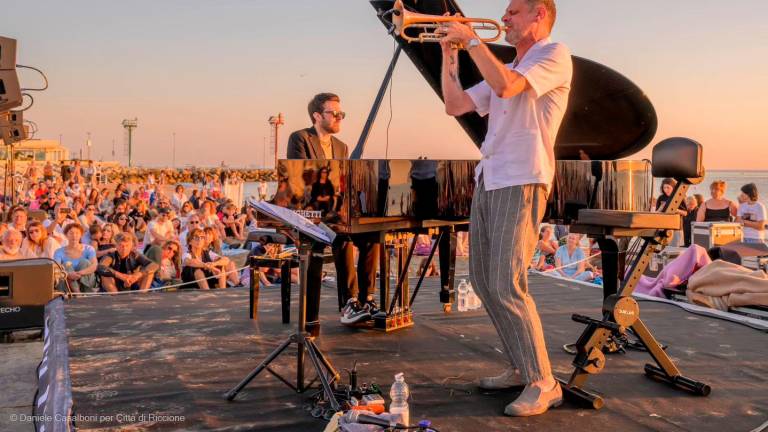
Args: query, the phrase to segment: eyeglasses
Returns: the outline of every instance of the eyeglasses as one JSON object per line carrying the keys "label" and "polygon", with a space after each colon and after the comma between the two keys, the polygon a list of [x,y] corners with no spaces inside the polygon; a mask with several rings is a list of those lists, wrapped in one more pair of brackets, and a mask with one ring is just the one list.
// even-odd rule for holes
{"label": "eyeglasses", "polygon": [[195,236],[191,237],[191,240],[206,240],[206,237],[204,236]]}
{"label": "eyeglasses", "polygon": [[339,119],[343,119],[346,117],[346,113],[342,111],[338,111],[335,110],[331,111],[323,111],[323,114],[330,114],[334,117],[338,118]]}
{"label": "eyeglasses", "polygon": [[197,221],[189,221],[186,223],[191,224],[198,224],[201,222]]}

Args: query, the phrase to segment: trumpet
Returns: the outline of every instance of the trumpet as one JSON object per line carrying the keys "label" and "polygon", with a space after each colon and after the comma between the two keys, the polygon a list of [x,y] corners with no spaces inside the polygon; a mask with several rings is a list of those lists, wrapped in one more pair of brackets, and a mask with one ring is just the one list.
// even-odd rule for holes
{"label": "trumpet", "polygon": [[[385,14],[391,14],[393,26],[391,31],[395,32],[405,40],[409,42],[439,42],[445,36],[439,31],[445,23],[456,22],[470,25],[475,32],[484,31],[488,31],[495,32],[495,36],[479,38],[482,42],[489,43],[497,40],[503,35],[503,26],[496,21],[491,19],[471,18],[459,16],[444,16],[424,14],[409,11],[405,9],[402,0],[396,0],[393,9]],[[424,30],[416,36],[412,36],[407,33],[412,29],[419,29]]]}

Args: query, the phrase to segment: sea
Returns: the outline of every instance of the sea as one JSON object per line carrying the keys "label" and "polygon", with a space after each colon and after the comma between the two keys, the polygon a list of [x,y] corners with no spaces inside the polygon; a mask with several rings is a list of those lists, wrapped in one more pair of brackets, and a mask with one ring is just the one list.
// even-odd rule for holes
{"label": "sea", "polygon": [[[735,170],[714,170],[707,171],[703,182],[697,185],[693,185],[689,190],[689,195],[700,193],[707,199],[710,197],[709,186],[714,180],[721,180],[727,183],[726,197],[736,202],[742,185],[749,183],[755,183],[760,194],[760,201],[768,207],[768,170],[743,171]],[[244,197],[258,196],[258,182],[246,182],[244,185]],[[277,182],[268,182],[268,196],[272,196],[276,192],[277,186]],[[660,179],[656,179],[655,184],[656,192],[659,192]]]}

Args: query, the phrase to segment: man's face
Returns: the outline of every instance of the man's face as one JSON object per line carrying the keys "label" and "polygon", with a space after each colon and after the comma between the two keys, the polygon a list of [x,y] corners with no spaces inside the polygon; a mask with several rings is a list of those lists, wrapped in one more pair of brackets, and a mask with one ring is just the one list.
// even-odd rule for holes
{"label": "man's face", "polygon": [[132,249],[134,243],[130,240],[124,240],[122,241],[117,243],[116,245],[116,249],[118,253],[122,258],[127,257],[130,253]]}
{"label": "man's face", "polygon": [[16,211],[18,212],[14,212],[12,216],[12,220],[14,224],[14,226],[19,227],[25,227],[27,220],[27,215],[25,212],[21,211]]}
{"label": "man's face", "polygon": [[14,232],[9,233],[6,238],[3,244],[8,251],[13,253],[17,252],[20,246],[22,238],[21,234],[16,231],[12,231]]}
{"label": "man's face", "polygon": [[515,46],[522,40],[528,36],[531,36],[535,27],[536,21],[537,7],[531,8],[526,0],[511,0],[502,18],[502,21],[506,27],[506,31],[505,40],[511,45]]}
{"label": "man's face", "polygon": [[341,123],[343,116],[340,103],[336,101],[326,101],[323,105],[323,112],[315,114],[317,120],[317,116],[321,117],[318,122],[319,126],[328,133],[334,134],[340,132]]}

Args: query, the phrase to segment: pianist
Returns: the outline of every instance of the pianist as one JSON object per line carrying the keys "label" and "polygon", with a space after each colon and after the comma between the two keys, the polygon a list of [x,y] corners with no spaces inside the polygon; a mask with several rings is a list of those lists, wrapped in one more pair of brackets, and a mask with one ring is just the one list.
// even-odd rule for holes
{"label": "pianist", "polygon": [[[562,391],[552,375],[541,324],[534,301],[528,292],[526,270],[532,258],[549,191],[554,175],[554,142],[568,102],[572,72],[572,62],[569,50],[564,44],[552,42],[549,37],[557,15],[554,0],[510,0],[503,17],[507,42],[516,47],[518,57],[513,64],[503,65],[468,25],[454,22],[448,23],[442,30],[445,36],[441,41],[443,59],[441,80],[447,114],[457,116],[472,112],[489,117],[488,131],[481,149],[482,158],[476,170],[477,184],[472,204],[470,227],[470,278],[500,336],[509,362],[506,370],[499,376],[481,379],[481,387],[491,389],[526,386],[519,397],[505,408],[505,415],[526,416],[541,414],[562,402]],[[456,46],[464,47],[485,80],[465,91],[458,79],[458,54]]]}
{"label": "pianist", "polygon": [[[378,233],[348,236],[338,235],[332,247],[337,277],[338,290],[344,305],[341,318],[342,324],[353,324],[370,319],[376,311],[376,306],[373,300],[375,286],[377,265],[379,257]],[[346,113],[341,111],[340,98],[333,93],[322,93],[313,97],[308,106],[308,114],[314,126],[291,133],[288,142],[287,159],[307,159],[324,160],[348,158],[348,146],[333,135],[339,132]],[[315,336],[319,334],[319,307],[323,259],[314,255],[309,264],[307,287],[307,308],[306,312],[307,330]],[[320,168],[318,181],[322,182],[327,181],[328,168]],[[357,272],[354,263],[354,244],[359,250],[359,255]]]}

